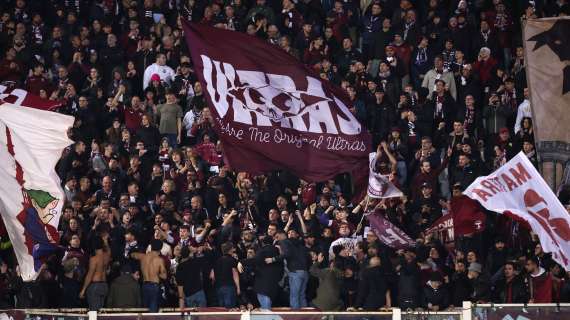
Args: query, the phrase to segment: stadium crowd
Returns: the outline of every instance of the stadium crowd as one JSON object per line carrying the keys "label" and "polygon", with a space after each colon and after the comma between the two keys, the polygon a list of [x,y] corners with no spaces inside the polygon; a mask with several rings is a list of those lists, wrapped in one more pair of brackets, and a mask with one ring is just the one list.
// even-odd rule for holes
{"label": "stadium crowd", "polygon": [[[485,211],[485,229],[459,235],[425,231],[456,204],[466,200],[460,192],[479,176],[492,172],[521,150],[537,165],[520,27],[526,19],[570,14],[567,0],[360,0],[37,0],[11,0],[0,3],[0,82],[8,88],[22,88],[41,97],[63,102],[58,111],[76,117],[68,136],[76,142],[65,151],[56,169],[67,197],[59,226],[61,250],[46,259],[36,283],[22,283],[6,231],[2,233],[0,276],[0,307],[90,307],[146,307],[155,312],[159,307],[298,308],[311,306],[324,310],[377,310],[386,306],[435,311],[461,306],[463,301],[505,303],[570,301],[570,277],[543,249],[526,223]],[[379,156],[376,169],[389,175],[406,196],[378,201],[368,198],[352,204],[353,189],[347,173],[319,183],[306,183],[283,170],[256,177],[227,167],[203,89],[197,80],[181,28],[182,19],[243,32],[279,47],[349,93],[350,109],[371,133]],[[416,247],[397,251],[384,245],[361,218],[369,208],[376,208],[417,242]],[[558,192],[563,205],[570,202],[570,191],[564,187]]]}

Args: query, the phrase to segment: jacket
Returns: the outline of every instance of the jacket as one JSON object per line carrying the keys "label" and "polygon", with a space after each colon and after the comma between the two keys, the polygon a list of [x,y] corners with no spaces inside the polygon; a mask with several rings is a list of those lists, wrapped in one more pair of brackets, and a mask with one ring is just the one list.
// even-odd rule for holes
{"label": "jacket", "polygon": [[493,302],[498,303],[527,303],[529,299],[529,294],[525,283],[524,282],[523,278],[519,276],[515,276],[511,281],[507,281],[507,279],[503,278],[497,281],[497,282],[493,289]]}
{"label": "jacket", "polygon": [[429,304],[433,306],[438,306],[440,311],[444,309],[449,305],[449,294],[447,289],[444,285],[436,289],[432,287],[429,280],[423,288],[423,301],[422,306],[427,309]]}
{"label": "jacket", "polygon": [[275,258],[279,256],[279,252],[277,248],[271,244],[260,249],[257,253],[254,259],[256,268],[254,283],[254,291],[258,294],[263,294],[273,299],[276,297],[279,291],[279,287],[278,283],[281,279],[283,275],[283,263],[279,261],[270,264],[266,264],[264,258]]}
{"label": "jacket", "polygon": [[340,298],[341,280],[342,282],[343,275],[342,271],[335,268],[329,268],[323,269],[319,268],[319,264],[317,262],[311,266],[310,271],[311,274],[319,279],[319,286],[318,286],[316,298],[312,301],[314,305],[322,311],[339,311],[343,306],[342,300]]}
{"label": "jacket", "polygon": [[358,293],[355,305],[370,311],[376,310],[386,305],[386,293],[388,289],[388,285],[384,280],[385,276],[380,266],[366,268],[362,273],[362,277],[359,282],[358,287]]}
{"label": "jacket", "polygon": [[287,239],[280,242],[283,254],[278,259],[284,259],[287,263],[287,268],[290,272],[299,271],[308,271],[310,263],[310,256],[308,250],[305,246],[303,241],[299,239]]}
{"label": "jacket", "polygon": [[131,274],[123,274],[117,278],[113,281],[110,287],[109,293],[107,297],[107,308],[135,308],[141,306],[141,292],[140,287],[138,283]]}

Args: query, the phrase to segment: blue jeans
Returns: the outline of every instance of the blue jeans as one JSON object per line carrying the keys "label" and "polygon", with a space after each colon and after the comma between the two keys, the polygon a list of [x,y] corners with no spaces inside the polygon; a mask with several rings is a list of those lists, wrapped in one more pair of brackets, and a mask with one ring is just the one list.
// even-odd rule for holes
{"label": "blue jeans", "polygon": [[189,296],[185,297],[185,305],[187,308],[200,307],[206,307],[207,303],[205,293],[203,290],[201,290]]}
{"label": "blue jeans", "polygon": [[143,306],[149,309],[149,311],[154,313],[158,312],[159,307],[160,291],[160,287],[158,283],[144,282],[142,287],[143,301]]}
{"label": "blue jeans", "polygon": [[217,292],[218,304],[221,307],[229,308],[233,308],[236,306],[237,302],[237,295],[235,287],[231,286],[224,286],[217,288]]}
{"label": "blue jeans", "polygon": [[303,270],[288,272],[290,295],[290,307],[293,309],[298,309],[302,308],[307,307],[306,293],[306,289],[309,277],[308,272]]}
{"label": "blue jeans", "polygon": [[272,305],[272,303],[271,298],[265,295],[261,294],[257,294],[257,298],[259,303],[260,303],[260,307],[261,309],[270,310]]}
{"label": "blue jeans", "polygon": [[178,135],[176,134],[162,134],[162,138],[167,138],[169,143],[169,146],[173,148],[173,149],[178,147],[177,139]]}

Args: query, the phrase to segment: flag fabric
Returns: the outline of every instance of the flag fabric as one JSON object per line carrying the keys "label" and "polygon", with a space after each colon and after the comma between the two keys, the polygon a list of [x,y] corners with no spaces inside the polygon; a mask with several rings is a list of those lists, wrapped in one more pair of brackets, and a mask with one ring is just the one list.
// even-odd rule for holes
{"label": "flag fabric", "polygon": [[0,85],[0,101],[2,101],[16,105],[21,105],[33,108],[45,110],[54,110],[62,106],[62,101],[55,101],[44,99],[38,96],[21,89],[8,89],[6,86]]}
{"label": "flag fabric", "polygon": [[277,169],[285,169],[306,180],[316,182],[326,180],[344,172],[363,171],[366,175],[367,156],[370,151],[370,135],[349,110],[351,106],[345,93],[323,80],[286,52],[260,39],[242,33],[210,27],[189,22],[183,22],[184,32],[196,73],[203,86],[207,102],[213,116],[216,130],[222,143],[227,160],[232,168],[258,174]]}
{"label": "flag fabric", "polygon": [[464,195],[453,197],[450,202],[450,211],[453,221],[454,237],[473,234],[481,232],[485,230],[486,215],[481,209],[478,202]]}
{"label": "flag fabric", "polygon": [[67,137],[67,129],[73,125],[74,118],[53,112],[34,109],[4,102],[0,106],[0,210],[18,260],[21,274],[24,281],[31,281],[35,279],[41,266],[41,258],[55,249],[59,241],[57,229],[64,199],[64,193],[60,185],[60,181],[55,171],[55,166],[64,148],[73,143]]}
{"label": "flag fabric", "polygon": [[415,241],[412,239],[404,232],[398,228],[389,221],[383,217],[382,213],[376,210],[366,216],[369,222],[370,226],[373,231],[377,236],[381,242],[390,247],[397,250],[411,247],[415,246]]}
{"label": "flag fabric", "polygon": [[437,220],[427,229],[425,231],[426,234],[434,233],[438,233],[438,238],[444,243],[454,242],[455,236],[453,216],[452,214],[446,214],[441,217]]}
{"label": "flag fabric", "polygon": [[368,182],[367,195],[372,198],[385,198],[400,197],[404,195],[390,180],[388,175],[383,175],[375,171],[376,161],[377,161],[376,157],[377,153],[373,152],[369,154],[369,175]]}
{"label": "flag fabric", "polygon": [[521,152],[490,175],[477,178],[463,193],[476,200],[487,209],[500,213],[507,213],[516,216],[528,222],[532,229],[536,233],[545,252],[551,252],[554,260],[563,266],[566,270],[570,272],[570,217],[568,213],[539,173],[525,155]]}
{"label": "flag fabric", "polygon": [[[531,110],[533,116],[534,134],[536,142],[536,149],[543,162],[542,172],[545,178],[553,189],[559,186],[561,175],[556,176],[556,169],[552,166],[557,163],[567,163],[570,159],[570,132],[563,124],[570,122],[570,114],[567,109],[570,104],[570,46],[570,17],[559,17],[556,18],[533,19],[526,21],[524,28],[524,44],[527,80],[530,91]],[[549,162],[548,166],[544,162]]]}

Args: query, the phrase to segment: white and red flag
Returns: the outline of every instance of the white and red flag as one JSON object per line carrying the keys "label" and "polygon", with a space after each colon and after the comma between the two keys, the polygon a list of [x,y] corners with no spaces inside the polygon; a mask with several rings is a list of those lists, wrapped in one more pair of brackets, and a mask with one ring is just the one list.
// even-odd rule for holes
{"label": "white and red flag", "polygon": [[400,197],[404,195],[390,180],[390,176],[381,174],[375,170],[377,159],[377,152],[373,152],[369,154],[369,179],[367,191],[367,195],[371,198],[387,198]]}
{"label": "white and red flag", "polygon": [[67,131],[73,124],[75,118],[52,112],[34,109],[0,100],[0,211],[19,263],[20,272],[24,281],[32,281],[37,277],[42,257],[56,249],[59,241],[57,229],[64,199],[64,193],[60,184],[60,180],[55,171],[55,166],[65,148],[73,142],[67,138]]}
{"label": "white and red flag", "polygon": [[553,259],[570,272],[570,216],[539,173],[525,155],[521,151],[519,154],[490,175],[477,178],[463,193],[467,196],[480,202],[486,209],[504,214],[510,214],[528,222],[534,232],[539,236],[540,242],[545,252],[551,252]]}
{"label": "white and red flag", "polygon": [[52,111],[62,106],[62,101],[55,101],[41,98],[41,97],[30,93],[22,89],[10,89],[5,86],[0,85],[0,101],[10,103],[16,105],[20,105],[29,107],[37,109],[48,110]]}

